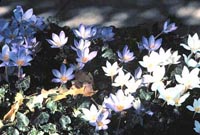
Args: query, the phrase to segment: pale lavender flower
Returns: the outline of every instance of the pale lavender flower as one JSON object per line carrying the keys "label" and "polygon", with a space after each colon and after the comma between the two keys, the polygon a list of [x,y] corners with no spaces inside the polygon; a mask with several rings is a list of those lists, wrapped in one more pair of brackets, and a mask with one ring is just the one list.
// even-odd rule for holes
{"label": "pale lavender flower", "polygon": [[126,63],[133,60],[135,57],[134,58],[134,53],[133,52],[129,52],[131,51],[129,50],[127,45],[126,44],[122,52],[122,53],[118,51],[117,52],[119,59],[119,61]]}
{"label": "pale lavender flower", "polygon": [[93,37],[94,37],[97,32],[97,29],[94,27],[90,26],[86,26],[82,24],[80,24],[78,29],[74,29],[73,31],[76,37],[84,39],[89,39]]}
{"label": "pale lavender flower", "polygon": [[76,61],[79,63],[81,63],[85,64],[89,61],[91,61],[95,56],[96,58],[97,52],[98,51],[95,51],[89,52],[89,48],[85,48],[83,51],[79,50],[77,50],[78,59],[77,57]]}
{"label": "pale lavender flower", "polygon": [[49,42],[48,43],[52,45],[51,48],[59,48],[63,46],[67,43],[68,39],[68,37],[65,37],[65,35],[64,31],[62,31],[59,33],[59,37],[57,34],[53,33],[52,34],[52,40],[50,39],[45,39]]}
{"label": "pale lavender flower", "polygon": [[103,41],[111,41],[115,38],[113,38],[115,34],[114,32],[113,34],[113,30],[112,27],[104,27],[101,29],[100,38],[102,38]]}
{"label": "pale lavender flower", "polygon": [[162,41],[162,39],[160,38],[156,40],[154,36],[152,34],[149,38],[148,40],[147,38],[143,36],[142,39],[142,43],[141,43],[143,47],[149,51],[155,51],[160,48]]}
{"label": "pale lavender flower", "polygon": [[12,61],[14,66],[18,66],[19,67],[31,65],[29,62],[33,59],[32,58],[29,54],[26,53],[26,49],[22,47],[21,47],[16,51],[18,52],[10,52],[10,58]]}
{"label": "pale lavender flower", "polygon": [[[83,40],[83,39],[80,39],[79,42],[75,40],[74,40],[74,46],[71,46],[72,49],[73,49],[74,51],[81,50],[81,51],[84,50],[85,48],[88,48],[91,45],[91,42],[89,40]],[[75,47],[74,46],[75,46]]]}
{"label": "pale lavender flower", "polygon": [[166,21],[165,22],[163,26],[163,33],[167,34],[168,33],[173,31],[177,29],[177,25],[176,27],[175,23],[170,23],[170,21],[168,20]]}
{"label": "pale lavender flower", "polygon": [[91,124],[92,125],[96,127],[95,130],[97,131],[102,130],[106,130],[108,127],[107,123],[108,124],[111,122],[109,121],[111,120],[107,119],[109,115],[109,112],[107,111],[105,111],[101,113],[98,117],[95,123]]}
{"label": "pale lavender flower", "polygon": [[200,134],[200,122],[196,120],[194,122],[195,127],[192,129],[194,129],[196,133]]}
{"label": "pale lavender flower", "polygon": [[71,68],[71,67],[67,69],[65,65],[63,63],[60,68],[60,71],[56,69],[53,69],[52,71],[53,75],[57,78],[53,78],[52,81],[52,82],[64,84],[68,82],[70,80],[74,78],[74,75],[72,74],[73,72],[73,68]]}
{"label": "pale lavender flower", "polygon": [[6,43],[2,48],[2,53],[0,53],[0,59],[2,62],[0,65],[0,67],[6,66],[10,66],[11,65],[10,60],[10,49],[8,45]]}
{"label": "pale lavender flower", "polygon": [[123,90],[120,89],[120,91],[119,89],[115,95],[111,93],[109,97],[108,98],[104,98],[104,102],[103,103],[106,107],[107,108],[112,110],[116,112],[120,112],[124,110],[128,109],[132,107],[132,103],[134,99],[134,97],[130,94],[125,95],[123,91]]}

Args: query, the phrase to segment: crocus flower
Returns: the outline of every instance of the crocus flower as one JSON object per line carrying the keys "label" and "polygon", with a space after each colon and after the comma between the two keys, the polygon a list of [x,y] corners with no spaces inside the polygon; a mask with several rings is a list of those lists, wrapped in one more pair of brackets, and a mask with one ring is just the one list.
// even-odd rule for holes
{"label": "crocus flower", "polygon": [[103,41],[111,41],[115,38],[113,38],[115,34],[114,35],[112,27],[104,27],[101,29],[100,38],[102,38]]}
{"label": "crocus flower", "polygon": [[147,71],[150,72],[154,71],[156,67],[157,68],[159,65],[160,67],[161,60],[158,53],[153,51],[154,52],[151,52],[149,56],[147,55],[146,55],[143,57],[143,61],[139,61],[139,64],[144,67],[147,68]]}
{"label": "crocus flower", "polygon": [[85,48],[83,51],[79,50],[77,50],[78,59],[77,57],[76,61],[79,63],[81,63],[85,64],[89,61],[91,61],[95,56],[96,58],[97,52],[98,51],[95,51],[89,52],[89,48]]}
{"label": "crocus flower", "polygon": [[118,51],[117,52],[119,59],[119,61],[126,63],[133,60],[135,57],[134,58],[134,53],[133,52],[129,52],[131,51],[129,50],[127,45],[126,44],[122,52],[122,53]]}
{"label": "crocus flower", "polygon": [[116,87],[120,86],[122,88],[129,80],[131,76],[131,75],[132,74],[128,73],[125,74],[123,70],[122,69],[121,67],[118,72],[118,74],[114,80],[115,81],[111,84]]}
{"label": "crocus flower", "polygon": [[157,91],[157,89],[165,87],[164,86],[164,85],[162,81],[163,78],[165,74],[165,68],[164,66],[162,67],[157,66],[159,67],[155,68],[152,74],[153,75],[143,75],[143,80],[144,78],[143,82],[146,83],[152,83],[151,90],[153,91]]}
{"label": "crocus flower", "polygon": [[177,29],[177,25],[176,27],[175,23],[170,23],[170,21],[168,20],[164,22],[163,29],[163,33],[167,33],[166,34],[173,31]]}
{"label": "crocus flower", "polygon": [[140,87],[142,83],[142,79],[135,79],[133,76],[131,79],[127,81],[125,85],[127,88],[126,90],[125,88],[125,92],[124,90],[125,94],[127,94],[131,93],[131,94],[136,92],[137,89],[140,88]]}
{"label": "crocus flower", "polygon": [[159,88],[158,90],[159,94],[160,94],[158,98],[165,100],[165,101],[168,105],[172,105],[173,106],[177,104],[179,104],[185,101],[186,98],[180,100],[180,98],[183,92],[183,87],[180,85],[176,85],[175,87],[171,87],[166,89],[162,88]]}
{"label": "crocus flower", "polygon": [[107,108],[112,110],[116,112],[120,112],[124,110],[128,109],[132,107],[132,103],[134,99],[134,98],[131,94],[125,95],[123,91],[123,90],[120,89],[120,91],[119,89],[115,95],[111,93],[109,97],[108,98],[104,98],[104,102],[103,103],[106,107]]}
{"label": "crocus flower", "polygon": [[0,67],[7,66],[9,66],[11,64],[10,61],[10,49],[8,45],[6,43],[2,48],[2,53],[0,53],[0,59],[2,62],[0,65]]}
{"label": "crocus flower", "polygon": [[149,38],[148,40],[147,38],[143,36],[142,39],[142,43],[141,43],[144,47],[146,49],[149,51],[154,51],[158,49],[158,47],[159,49],[162,43],[162,39],[160,38],[156,40],[154,36],[152,34]]}
{"label": "crocus flower", "polygon": [[193,104],[193,106],[190,105],[186,106],[187,109],[191,111],[194,111],[194,116],[196,113],[200,113],[200,97],[197,101],[197,99],[194,99]]}
{"label": "crocus flower", "polygon": [[193,53],[195,53],[199,51],[200,51],[200,41],[199,37],[197,33],[196,32],[193,36],[189,35],[188,37],[188,41],[187,45],[182,43],[183,44],[179,44],[182,46],[187,50],[189,50]]}
{"label": "crocus flower", "polygon": [[132,105],[133,103],[133,107],[137,113],[141,113],[139,112],[143,110],[142,106],[141,101],[139,98],[138,98],[136,98],[134,99]]}
{"label": "crocus flower", "polygon": [[183,85],[184,85],[186,91],[188,89],[198,88],[200,87],[199,84],[200,84],[200,80],[198,76],[199,72],[199,69],[198,68],[194,68],[190,73],[189,70],[186,66],[184,66],[182,72],[182,74],[180,75],[175,75],[175,78],[177,82]]}
{"label": "crocus flower", "polygon": [[17,52],[11,52],[10,54],[10,58],[12,61],[14,66],[22,67],[23,66],[27,66],[31,64],[29,63],[32,59],[32,57],[26,53],[26,49],[22,47],[20,47]]}
{"label": "crocus flower", "polygon": [[52,71],[53,75],[57,78],[53,78],[52,81],[52,82],[64,84],[68,82],[70,80],[74,78],[74,75],[72,74],[73,72],[73,68],[68,68],[68,70],[64,64],[62,64],[60,68],[60,71],[56,69],[53,69]]}
{"label": "crocus flower", "polygon": [[108,62],[110,61],[106,61],[106,67],[102,66],[104,67],[102,67],[104,71],[106,74],[104,75],[109,76],[112,78],[114,78],[112,77],[118,73],[118,71],[119,67],[117,62],[115,62],[115,63],[111,65],[112,64]]}
{"label": "crocus flower", "polygon": [[83,117],[85,120],[89,121],[90,125],[91,123],[95,123],[100,113],[100,112],[94,104],[92,104],[90,108],[91,109],[83,108],[81,109],[83,113],[82,119]]}
{"label": "crocus flower", "polygon": [[13,10],[15,18],[18,22],[25,21],[29,21],[29,20],[33,15],[33,9],[32,8],[27,10],[28,11],[24,12],[21,6],[17,6],[16,9]]}
{"label": "crocus flower", "polygon": [[195,119],[194,124],[195,125],[194,129],[196,133],[200,134],[200,122],[196,120]]}
{"label": "crocus flower", "polygon": [[80,24],[78,29],[74,29],[73,31],[76,37],[84,39],[89,39],[95,36],[95,35],[97,31],[97,29],[92,27],[93,26],[86,26],[82,24]]}
{"label": "crocus flower", "polygon": [[[80,39],[79,42],[75,40],[74,40],[74,46],[71,46],[72,49],[73,49],[74,51],[80,50],[83,51],[85,48],[88,48],[91,45],[91,42],[89,40],[83,40],[83,39]],[[74,47],[75,46],[75,47]]]}
{"label": "crocus flower", "polygon": [[109,112],[107,111],[103,112],[97,117],[97,118],[96,122],[91,124],[91,125],[95,126],[95,130],[97,131],[102,130],[106,130],[108,127],[107,123],[108,124],[111,122],[109,121],[111,120],[107,119],[109,115]]}
{"label": "crocus flower", "polygon": [[190,57],[185,55],[185,53],[184,55],[183,53],[184,61],[188,67],[191,67],[196,68],[200,66],[200,63],[198,62],[194,59]]}
{"label": "crocus flower", "polygon": [[60,36],[56,35],[58,34],[52,33],[52,41],[51,39],[47,39],[48,43],[52,45],[51,48],[59,48],[63,46],[67,43],[68,39],[68,37],[65,37],[65,35],[64,31],[61,31],[59,35]]}

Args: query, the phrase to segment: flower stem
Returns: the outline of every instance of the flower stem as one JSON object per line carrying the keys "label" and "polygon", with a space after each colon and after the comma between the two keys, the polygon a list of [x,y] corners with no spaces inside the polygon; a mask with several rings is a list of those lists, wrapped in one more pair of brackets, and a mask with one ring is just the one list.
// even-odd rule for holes
{"label": "flower stem", "polygon": [[5,78],[7,82],[9,82],[8,77],[8,68],[9,67],[5,66]]}
{"label": "flower stem", "polygon": [[155,39],[159,37],[159,36],[163,34],[163,31],[161,32],[155,36]]}
{"label": "flower stem", "polygon": [[18,79],[22,78],[21,77],[21,72],[20,74],[21,66],[18,66]]}
{"label": "flower stem", "polygon": [[121,114],[120,112],[120,116],[117,127],[116,134],[117,135],[119,134],[119,130],[121,121]]}

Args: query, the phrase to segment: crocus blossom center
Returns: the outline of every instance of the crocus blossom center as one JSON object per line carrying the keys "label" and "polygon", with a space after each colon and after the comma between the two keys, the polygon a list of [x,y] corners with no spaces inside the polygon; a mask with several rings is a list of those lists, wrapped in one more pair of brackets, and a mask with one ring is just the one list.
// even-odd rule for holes
{"label": "crocus blossom center", "polygon": [[82,60],[83,63],[87,63],[88,59],[87,57],[83,57]]}
{"label": "crocus blossom center", "polygon": [[123,111],[124,110],[124,106],[120,105],[117,105],[116,107],[118,111]]}
{"label": "crocus blossom center", "polygon": [[196,107],[194,110],[196,111],[194,112],[199,112],[200,111],[200,107]]}
{"label": "crocus blossom center", "polygon": [[8,55],[4,55],[3,59],[4,61],[8,61],[9,59],[9,55],[7,54]]}
{"label": "crocus blossom center", "polygon": [[102,127],[104,125],[103,122],[99,121],[97,121],[97,125],[100,127]]}
{"label": "crocus blossom center", "polygon": [[23,66],[25,62],[23,61],[25,60],[20,60],[22,59],[19,60],[15,63],[19,66]]}
{"label": "crocus blossom center", "polygon": [[65,76],[63,76],[60,78],[62,82],[67,82],[68,78]]}
{"label": "crocus blossom center", "polygon": [[155,48],[155,44],[151,44],[150,47],[151,49]]}

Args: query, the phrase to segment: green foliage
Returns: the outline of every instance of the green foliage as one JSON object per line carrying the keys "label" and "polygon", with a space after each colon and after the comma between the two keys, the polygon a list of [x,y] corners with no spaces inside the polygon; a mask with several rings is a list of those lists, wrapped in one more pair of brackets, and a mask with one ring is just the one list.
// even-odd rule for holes
{"label": "green foliage", "polygon": [[0,104],[4,101],[5,97],[6,92],[7,94],[8,89],[8,85],[4,85],[0,87]]}
{"label": "green foliage", "polygon": [[50,109],[51,113],[53,113],[54,115],[55,111],[59,110],[57,108],[57,103],[54,101],[48,101],[46,105],[47,108]]}
{"label": "green foliage", "polygon": [[147,101],[151,100],[151,96],[153,95],[153,92],[148,92],[144,89],[140,89],[139,92],[140,90],[139,95],[139,97],[143,100]]}
{"label": "green foliage", "polygon": [[114,59],[112,60],[116,60],[116,55],[111,48],[108,47],[110,46],[104,45],[102,48],[102,50],[103,54],[101,55],[103,58],[107,58],[109,60]]}
{"label": "green foliage", "polygon": [[29,130],[28,126],[29,124],[29,120],[27,116],[25,114],[18,112],[16,116],[17,120],[16,126],[20,131],[25,132],[23,131],[28,131]]}
{"label": "green foliage", "polygon": [[7,134],[10,135],[20,135],[19,131],[16,129],[12,127],[9,127],[7,130]]}
{"label": "green foliage", "polygon": [[22,80],[18,80],[15,85],[17,89],[24,91],[26,91],[30,86],[30,76],[28,76],[24,77]]}
{"label": "green foliage", "polygon": [[68,125],[71,124],[71,120],[69,116],[67,116],[61,115],[63,116],[59,119],[59,123],[61,124],[63,130],[66,130]]}
{"label": "green foliage", "polygon": [[51,123],[48,123],[48,124],[40,126],[41,128],[41,130],[42,128],[44,132],[47,133],[52,134],[57,132],[56,125]]}
{"label": "green foliage", "polygon": [[42,112],[34,121],[35,125],[38,126],[38,125],[47,123],[49,120],[50,115],[48,113],[44,112]]}
{"label": "green foliage", "polygon": [[38,131],[38,130],[34,128],[33,127],[29,133],[28,131],[28,135],[44,135],[44,132],[42,131]]}

